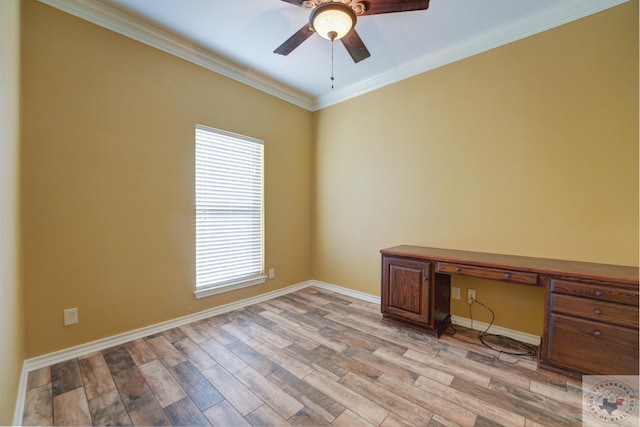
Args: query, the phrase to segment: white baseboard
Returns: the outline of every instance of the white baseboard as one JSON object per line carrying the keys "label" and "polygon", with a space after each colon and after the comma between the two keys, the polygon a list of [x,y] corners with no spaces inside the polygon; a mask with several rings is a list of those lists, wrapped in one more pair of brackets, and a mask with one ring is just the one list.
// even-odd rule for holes
{"label": "white baseboard", "polygon": [[[310,280],[311,286],[313,286],[331,291],[356,298],[369,302],[380,304],[381,298],[373,295],[356,291],[335,285],[315,280]],[[488,332],[498,335],[503,335],[522,342],[533,345],[540,345],[541,337],[534,335],[494,325],[493,324]],[[472,322],[470,319],[454,315],[452,315],[452,321],[454,324],[480,331],[485,331],[489,324],[475,320]]]}
{"label": "white baseboard", "polygon": [[23,365],[20,378],[19,383],[17,394],[16,404],[13,416],[13,426],[21,426],[22,424],[26,394],[27,380],[28,371],[26,369],[25,362],[23,362]]}
{"label": "white baseboard", "polygon": [[[541,337],[534,335],[506,328],[494,325],[493,324],[488,332],[494,334],[501,335],[529,344],[539,346],[541,341]],[[451,318],[453,324],[480,331],[485,331],[489,326],[489,324],[475,320],[471,321],[471,319],[466,318],[454,315],[452,315]]]}
{"label": "white baseboard", "polygon": [[[305,282],[203,311],[105,338],[25,360],[23,366],[19,384],[18,395],[13,421],[14,425],[21,425],[26,393],[28,372],[57,363],[96,352],[137,339],[200,320],[228,312],[271,299],[312,286],[341,294],[369,302],[380,304],[380,297],[316,280],[310,280]],[[530,344],[540,345],[540,337],[533,335],[492,325],[491,332],[502,335]],[[452,321],[458,325],[471,328],[471,319],[456,316],[452,316]],[[485,330],[489,324],[473,320],[473,329],[480,330]]]}
{"label": "white baseboard", "polygon": [[24,363],[27,368],[27,372],[99,351],[137,339],[200,320],[225,313],[287,294],[313,285],[313,280],[302,283],[224,305],[141,328],[65,349],[28,359]]}
{"label": "white baseboard", "polygon": [[314,281],[307,281],[302,283],[224,305],[152,325],[105,338],[25,360],[23,364],[13,422],[14,425],[21,425],[26,393],[28,373],[40,368],[96,352],[137,339],[200,320],[228,312],[271,299],[315,285]]}
{"label": "white baseboard", "polygon": [[380,297],[346,288],[324,282],[316,280],[310,280],[310,286],[313,286],[327,290],[355,298],[369,302],[380,304],[381,300]]}

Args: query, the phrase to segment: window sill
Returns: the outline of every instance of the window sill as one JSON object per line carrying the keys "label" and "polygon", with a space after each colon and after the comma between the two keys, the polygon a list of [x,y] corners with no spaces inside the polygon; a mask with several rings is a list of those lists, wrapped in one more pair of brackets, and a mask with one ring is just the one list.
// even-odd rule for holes
{"label": "window sill", "polygon": [[221,285],[209,287],[202,287],[197,289],[194,293],[195,297],[198,299],[214,295],[239,289],[243,288],[257,285],[262,284],[266,281],[267,276],[255,276],[250,278]]}

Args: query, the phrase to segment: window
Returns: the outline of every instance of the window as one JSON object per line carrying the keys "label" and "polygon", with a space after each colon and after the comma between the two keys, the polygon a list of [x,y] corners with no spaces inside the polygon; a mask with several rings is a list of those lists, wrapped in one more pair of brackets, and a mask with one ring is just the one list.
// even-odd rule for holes
{"label": "window", "polygon": [[263,141],[202,126],[196,125],[195,179],[196,241],[196,297],[199,298],[243,287],[264,283],[263,262]]}

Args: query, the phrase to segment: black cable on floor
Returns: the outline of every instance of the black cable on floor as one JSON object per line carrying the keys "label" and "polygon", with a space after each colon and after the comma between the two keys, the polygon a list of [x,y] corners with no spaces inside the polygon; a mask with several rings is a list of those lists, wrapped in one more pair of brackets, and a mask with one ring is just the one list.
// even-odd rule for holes
{"label": "black cable on floor", "polygon": [[[479,333],[478,338],[483,345],[497,352],[515,356],[536,356],[536,351],[530,346],[522,342],[503,335],[491,334],[488,333],[495,319],[495,312],[489,307],[477,300],[473,300],[473,303],[478,303],[489,311],[492,317],[491,321],[485,331]],[[521,352],[512,352],[499,349],[486,342],[484,338],[490,336],[506,340],[514,344],[514,347],[519,347],[524,350]],[[473,328],[472,305],[474,304],[469,304],[470,312],[471,327]]]}

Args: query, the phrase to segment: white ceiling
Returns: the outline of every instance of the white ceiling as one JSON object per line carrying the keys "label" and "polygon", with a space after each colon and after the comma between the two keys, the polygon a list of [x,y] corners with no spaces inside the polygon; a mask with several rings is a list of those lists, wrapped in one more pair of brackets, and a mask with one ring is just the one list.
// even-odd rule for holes
{"label": "white ceiling", "polygon": [[627,0],[432,0],[428,10],[359,17],[356,28],[372,56],[356,64],[352,61],[341,43],[336,42],[334,58],[335,89],[331,89],[331,43],[315,34],[287,56],[276,55],[272,51],[308,22],[309,10],[279,0],[42,0],[42,2],[186,59],[313,111],[400,80],[580,18],[627,1]]}

